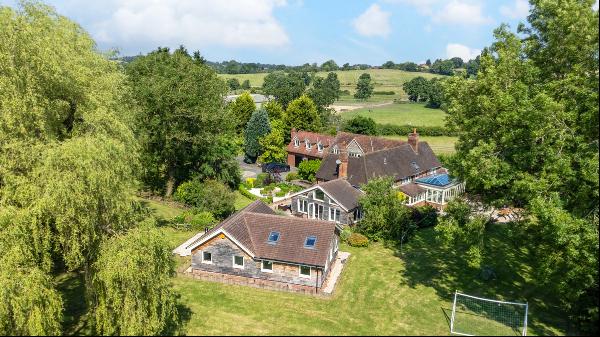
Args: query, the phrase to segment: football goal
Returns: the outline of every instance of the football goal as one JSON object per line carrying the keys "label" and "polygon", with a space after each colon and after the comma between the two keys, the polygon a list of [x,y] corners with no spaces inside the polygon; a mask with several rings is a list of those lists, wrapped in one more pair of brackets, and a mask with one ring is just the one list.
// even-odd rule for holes
{"label": "football goal", "polygon": [[450,325],[450,331],[452,334],[468,336],[479,335],[501,335],[526,336],[527,330],[527,325],[528,303],[509,302],[482,298],[455,292]]}

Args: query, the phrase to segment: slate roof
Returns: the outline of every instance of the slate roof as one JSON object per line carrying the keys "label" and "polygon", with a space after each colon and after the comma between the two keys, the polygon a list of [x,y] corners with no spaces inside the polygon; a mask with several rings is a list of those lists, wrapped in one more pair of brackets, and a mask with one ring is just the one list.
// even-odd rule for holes
{"label": "slate roof", "polygon": [[351,210],[359,206],[358,200],[364,193],[354,187],[345,179],[337,179],[329,181],[318,184],[328,195],[339,202],[346,210]]}
{"label": "slate roof", "polygon": [[[194,248],[204,239],[212,237],[216,233],[224,230],[246,248],[252,252],[255,258],[269,260],[323,267],[327,260],[331,242],[335,234],[335,224],[331,222],[278,215],[261,201],[256,201],[235,213],[187,247]],[[304,244],[307,236],[315,236],[317,240],[314,248],[305,248]],[[279,239],[275,245],[267,242],[269,234],[273,231],[280,232]]]}
{"label": "slate roof", "polygon": [[[441,167],[441,164],[429,146],[427,142],[419,142],[418,147],[418,153],[414,152],[411,146],[407,142],[401,145],[393,148],[368,153],[359,158],[353,157],[348,158],[347,177],[349,183],[355,186],[359,186],[367,183],[369,179],[385,176],[393,177],[396,181],[416,175],[425,173],[431,169]],[[340,156],[330,153],[322,160],[320,168],[316,175],[317,179],[327,181],[337,179],[336,173],[336,161]]]}
{"label": "slate roof", "polygon": [[350,144],[355,139],[365,154],[374,152],[399,146],[406,143],[406,142],[400,140],[396,140],[388,139],[380,137],[357,134],[350,133],[344,132],[338,132],[337,136],[336,136],[334,141],[334,145],[338,145],[339,149],[344,148]]}
{"label": "slate roof", "polygon": [[425,192],[426,190],[418,185],[414,183],[410,183],[402,185],[399,188],[402,192],[409,196],[414,197],[419,195],[420,194]]}

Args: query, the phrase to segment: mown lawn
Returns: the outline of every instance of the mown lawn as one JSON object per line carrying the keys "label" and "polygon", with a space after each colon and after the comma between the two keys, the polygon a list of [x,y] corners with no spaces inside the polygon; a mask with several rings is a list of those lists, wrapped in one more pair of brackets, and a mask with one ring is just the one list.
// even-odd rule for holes
{"label": "mown lawn", "polygon": [[[421,76],[427,79],[442,76],[437,74],[414,72],[408,72],[400,70],[384,69],[369,69],[365,70],[335,71],[340,82],[340,86],[341,90],[349,90],[352,96],[355,91],[357,81],[361,74],[366,73],[370,74],[375,91],[394,91],[395,95],[377,95],[370,100],[371,102],[389,101],[395,98],[404,99],[407,98],[402,89],[402,84],[417,76]],[[224,79],[236,78],[241,82],[248,79],[252,87],[261,87],[267,73],[262,73],[258,74],[219,74],[218,76]],[[341,102],[345,103],[354,101],[359,102],[349,95],[342,98]],[[326,77],[328,72],[318,72],[316,76]]]}
{"label": "mown lawn", "polygon": [[[403,255],[394,247],[388,247],[378,243],[366,248],[353,248],[342,244],[341,249],[352,254],[343,272],[333,296],[329,298],[317,298],[306,295],[264,290],[254,288],[201,281],[181,276],[174,278],[173,286],[181,296],[180,300],[185,333],[189,335],[384,335],[448,335],[454,290],[486,297],[530,302],[528,334],[564,334],[565,320],[557,308],[557,297],[532,282],[530,262],[536,259],[522,242],[517,241],[505,225],[495,225],[486,239],[486,244],[493,249],[493,255],[483,263],[492,266],[497,277],[489,281],[481,280],[478,271],[465,266],[463,252],[437,244],[432,228],[421,230],[404,246]],[[67,334],[90,334],[83,297],[82,275],[67,273],[58,277],[57,282],[65,297],[65,326]],[[190,238],[195,232],[174,229],[166,226],[161,228],[173,248]],[[178,269],[184,268],[190,259],[177,258]]]}
{"label": "mown lawn", "polygon": [[283,334],[302,335],[449,335],[449,318],[451,314],[453,292],[458,290],[466,293],[510,300],[529,301],[530,306],[528,334],[562,334],[565,323],[556,308],[556,299],[539,287],[531,283],[528,251],[505,241],[506,228],[497,226],[486,243],[496,248],[494,257],[488,261],[495,269],[498,278],[487,282],[478,277],[478,272],[467,267],[462,261],[462,253],[441,247],[435,242],[433,229],[422,230],[405,246],[403,256],[394,248],[387,248],[380,244],[375,244],[368,248],[354,248],[343,245],[341,249],[352,253],[332,298],[317,298],[305,295],[263,290],[247,287],[207,282],[181,277],[174,279],[174,287],[181,295],[181,300],[186,310],[185,333],[192,335],[279,335]]}
{"label": "mown lawn", "polygon": [[344,121],[360,115],[372,118],[375,122],[385,124],[403,125],[424,126],[437,126],[441,127],[445,125],[445,118],[446,114],[443,110],[427,108],[424,103],[396,103],[379,107],[358,109],[340,113]]}

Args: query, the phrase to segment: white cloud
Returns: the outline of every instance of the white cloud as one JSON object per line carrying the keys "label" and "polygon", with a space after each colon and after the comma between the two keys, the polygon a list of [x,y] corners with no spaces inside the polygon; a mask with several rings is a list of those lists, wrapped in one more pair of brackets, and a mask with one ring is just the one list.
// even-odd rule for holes
{"label": "white cloud", "polygon": [[462,58],[466,63],[468,60],[475,59],[482,51],[478,49],[473,49],[467,46],[461,44],[451,43],[446,46],[446,58],[458,57]]}
{"label": "white cloud", "polygon": [[526,18],[529,13],[530,6],[527,0],[515,0],[513,6],[501,6],[500,9],[501,14],[508,18],[515,19],[522,19]]}
{"label": "white cloud", "polygon": [[389,22],[390,14],[389,12],[382,11],[378,4],[373,4],[363,13],[352,22],[355,29],[360,35],[367,36],[380,36],[384,37],[388,36],[391,31],[391,27]]}
{"label": "white cloud", "polygon": [[442,23],[446,23],[467,25],[471,24],[476,25],[490,23],[494,21],[489,17],[483,14],[482,5],[478,3],[472,3],[458,0],[454,0],[446,4],[447,5],[441,10],[433,15],[434,22]]}
{"label": "white cloud", "polygon": [[289,41],[288,35],[273,15],[274,7],[286,5],[284,0],[229,0],[225,1],[215,0],[115,0],[115,9],[109,19],[96,24],[93,34],[100,42],[125,45],[142,43],[166,46],[177,46],[181,44],[194,48],[210,45],[219,45],[231,47],[246,47],[250,46],[273,47],[286,45]]}

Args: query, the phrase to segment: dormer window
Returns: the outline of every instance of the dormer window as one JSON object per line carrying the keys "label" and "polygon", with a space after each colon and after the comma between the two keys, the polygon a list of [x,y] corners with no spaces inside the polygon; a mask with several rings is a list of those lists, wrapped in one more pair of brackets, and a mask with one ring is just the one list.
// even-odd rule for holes
{"label": "dormer window", "polygon": [[410,164],[412,168],[415,172],[419,172],[420,170],[420,168],[418,164],[414,161],[410,163]]}
{"label": "dormer window", "polygon": [[339,154],[339,148],[336,146],[334,146],[333,149],[333,154]]}
{"label": "dormer window", "polygon": [[300,143],[299,139],[296,137],[294,139],[294,145],[295,147],[299,147]]}
{"label": "dormer window", "polygon": [[320,143],[317,144],[318,152],[323,152],[323,148],[324,148],[322,144],[323,143],[318,142]]}
{"label": "dormer window", "polygon": [[305,139],[306,148],[310,150],[311,148],[311,144],[309,139]]}

